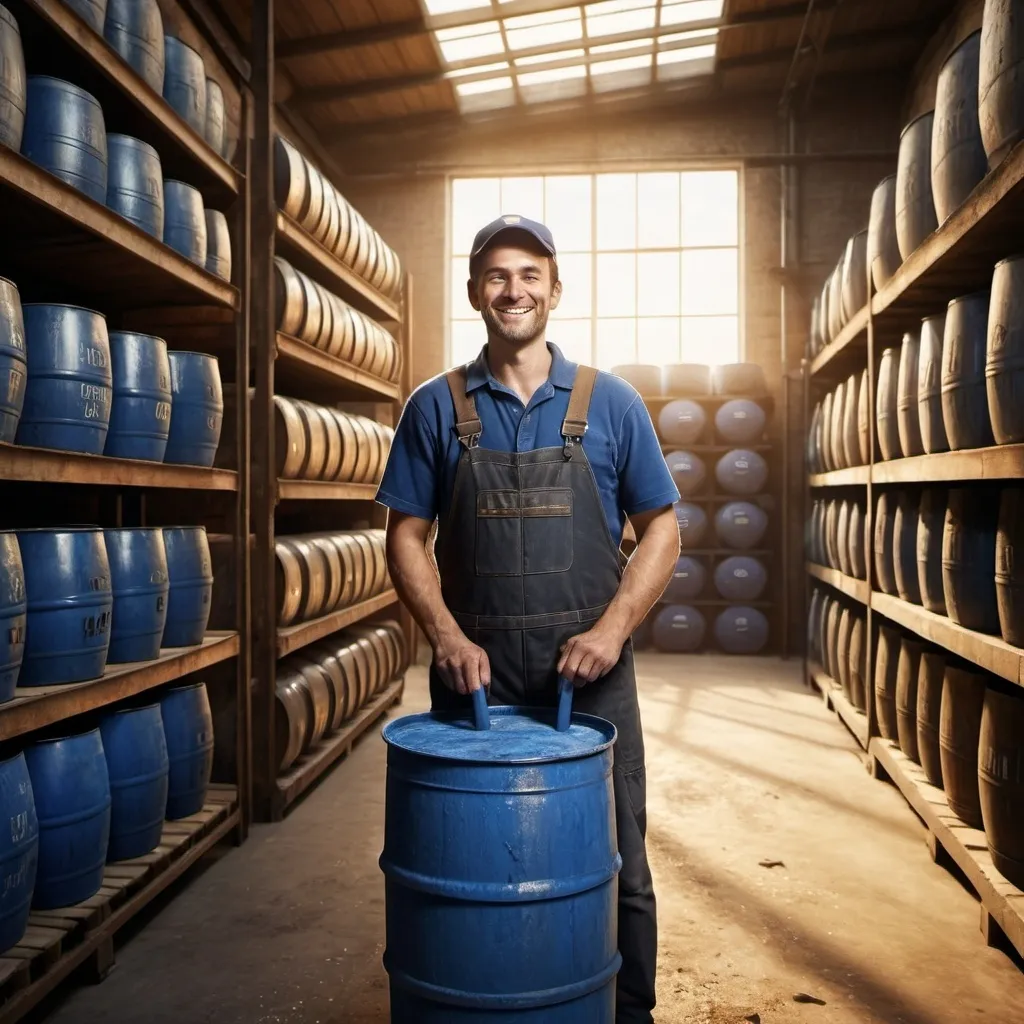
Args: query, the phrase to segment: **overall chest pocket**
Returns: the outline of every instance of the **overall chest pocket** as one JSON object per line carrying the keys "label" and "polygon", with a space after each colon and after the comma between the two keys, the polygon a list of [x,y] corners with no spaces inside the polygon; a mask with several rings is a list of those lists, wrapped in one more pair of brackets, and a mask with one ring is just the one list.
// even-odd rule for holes
{"label": "overall chest pocket", "polygon": [[475,553],[476,573],[480,576],[514,576],[566,571],[571,567],[573,559],[573,494],[571,488],[538,488],[521,490],[484,490],[477,494]]}

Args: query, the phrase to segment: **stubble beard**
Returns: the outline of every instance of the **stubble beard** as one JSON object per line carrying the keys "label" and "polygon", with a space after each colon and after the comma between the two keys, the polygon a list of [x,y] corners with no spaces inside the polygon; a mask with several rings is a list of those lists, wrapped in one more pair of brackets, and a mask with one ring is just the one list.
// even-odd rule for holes
{"label": "stubble beard", "polygon": [[532,314],[525,316],[522,323],[507,324],[501,320],[497,312],[492,307],[486,307],[480,311],[490,336],[498,338],[511,345],[522,346],[534,341],[544,335],[548,321],[548,313],[535,308]]}

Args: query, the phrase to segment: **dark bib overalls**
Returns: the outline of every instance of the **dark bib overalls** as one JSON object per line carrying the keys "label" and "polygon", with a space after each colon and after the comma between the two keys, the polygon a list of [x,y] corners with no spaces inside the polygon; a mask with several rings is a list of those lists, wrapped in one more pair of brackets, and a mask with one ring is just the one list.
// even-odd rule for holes
{"label": "dark bib overalls", "polygon": [[[564,446],[509,453],[478,447],[483,430],[471,395],[467,395],[465,369],[448,373],[462,450],[447,519],[438,537],[437,560],[444,602],[468,638],[486,651],[491,669],[490,703],[541,706],[556,703],[559,650],[569,638],[592,627],[616,593],[621,575],[620,552],[612,539],[595,479],[582,445],[596,370],[580,365],[563,428]],[[618,843],[623,862],[619,880],[619,946],[623,961],[617,984],[617,1024],[649,1023],[654,1002],[657,941],[655,897],[645,847],[646,824],[644,747],[637,699],[631,642],[626,642],[617,664],[602,678],[575,691],[573,709],[610,720],[617,728],[613,775]],[[432,666],[429,679],[433,709],[466,708],[469,700],[448,689]]]}

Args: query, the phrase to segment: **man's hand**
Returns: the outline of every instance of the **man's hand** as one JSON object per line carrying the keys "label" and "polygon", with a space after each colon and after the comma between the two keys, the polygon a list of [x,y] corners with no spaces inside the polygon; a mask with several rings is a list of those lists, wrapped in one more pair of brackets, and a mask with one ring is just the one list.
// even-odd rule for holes
{"label": "man's hand", "polygon": [[625,639],[618,636],[611,630],[599,624],[590,630],[572,637],[563,645],[561,657],[558,664],[558,672],[578,687],[602,677],[617,664]]}
{"label": "man's hand", "polygon": [[456,634],[441,637],[434,649],[434,663],[444,683],[459,694],[469,694],[483,686],[489,686],[491,681],[489,659],[484,649],[473,643],[460,631]]}

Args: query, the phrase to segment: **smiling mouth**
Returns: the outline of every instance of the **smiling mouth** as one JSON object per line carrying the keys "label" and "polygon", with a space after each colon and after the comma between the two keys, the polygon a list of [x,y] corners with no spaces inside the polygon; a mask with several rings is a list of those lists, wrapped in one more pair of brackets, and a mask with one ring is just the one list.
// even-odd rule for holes
{"label": "smiling mouth", "polygon": [[518,316],[524,315],[532,311],[534,307],[510,307],[506,308],[498,308],[497,311],[503,315]]}

